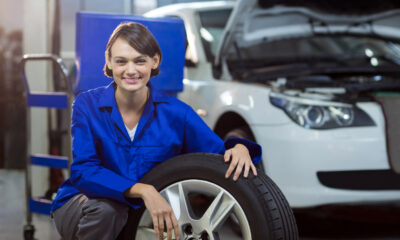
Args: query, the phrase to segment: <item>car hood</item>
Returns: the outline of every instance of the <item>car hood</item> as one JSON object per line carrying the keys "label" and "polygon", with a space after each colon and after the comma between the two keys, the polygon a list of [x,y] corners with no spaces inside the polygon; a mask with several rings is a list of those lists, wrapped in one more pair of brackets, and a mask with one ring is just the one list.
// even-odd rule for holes
{"label": "car hood", "polygon": [[[340,4],[343,7],[333,7],[326,3],[334,3],[334,1],[324,1],[320,4],[316,3],[308,3],[305,7],[304,2],[319,2],[321,1],[279,0],[238,0],[228,21],[218,48],[215,60],[217,66],[223,62],[227,52],[232,46],[236,47],[244,47],[256,44],[262,41],[270,41],[295,37],[305,37],[313,35],[329,34],[370,35],[383,38],[392,39],[400,39],[400,3],[398,0],[384,1],[384,4],[379,3],[380,7],[370,2],[369,9],[364,1],[358,1],[363,7],[357,8],[357,10],[352,10],[340,1],[336,1],[336,5]],[[304,4],[297,4],[300,2]]]}

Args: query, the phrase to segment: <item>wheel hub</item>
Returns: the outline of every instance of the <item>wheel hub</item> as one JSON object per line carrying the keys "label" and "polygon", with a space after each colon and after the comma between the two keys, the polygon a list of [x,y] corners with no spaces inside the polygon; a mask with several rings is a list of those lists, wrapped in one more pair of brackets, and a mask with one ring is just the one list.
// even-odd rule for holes
{"label": "wheel hub", "polygon": [[206,230],[202,230],[201,232],[193,232],[193,228],[191,224],[189,223],[184,225],[183,224],[182,230],[183,228],[184,238],[186,240],[210,240],[208,233],[207,234]]}

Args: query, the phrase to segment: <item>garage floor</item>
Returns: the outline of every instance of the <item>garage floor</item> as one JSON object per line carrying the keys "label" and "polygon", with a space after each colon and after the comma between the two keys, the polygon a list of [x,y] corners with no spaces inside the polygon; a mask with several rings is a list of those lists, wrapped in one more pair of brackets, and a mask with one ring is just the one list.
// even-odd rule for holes
{"label": "garage floor", "polygon": [[[25,185],[24,172],[19,170],[4,170],[0,169],[0,240],[19,240],[23,239],[23,227],[25,224]],[[60,239],[60,238],[52,222],[48,216],[34,214],[33,217],[33,223],[36,229],[35,237],[39,240],[49,240]]]}
{"label": "garage floor", "polygon": [[[400,223],[396,224],[390,223],[373,223],[373,221],[364,222],[346,221],[340,221],[329,219],[322,220],[310,218],[301,214],[296,216],[298,222],[300,234],[302,232],[301,240],[316,240],[320,239],[329,240],[337,239],[344,240],[400,240]],[[16,170],[6,170],[0,169],[0,240],[19,240],[23,239],[23,227],[25,223],[24,186],[24,172]],[[60,238],[52,222],[48,216],[34,215],[33,220],[36,231],[35,237],[39,240],[52,240]],[[399,211],[388,213],[391,214],[400,214],[400,208]]]}

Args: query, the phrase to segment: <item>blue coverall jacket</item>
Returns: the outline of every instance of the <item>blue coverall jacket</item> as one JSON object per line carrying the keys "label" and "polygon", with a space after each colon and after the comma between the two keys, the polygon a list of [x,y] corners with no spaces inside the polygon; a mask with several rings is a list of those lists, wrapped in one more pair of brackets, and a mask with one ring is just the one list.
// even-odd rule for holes
{"label": "blue coverall jacket", "polygon": [[123,192],[139,181],[144,174],[157,164],[180,154],[198,152],[221,153],[239,143],[246,145],[255,164],[261,160],[261,147],[253,142],[237,138],[228,139],[225,143],[215,134],[189,106],[174,97],[163,94],[153,88],[149,83],[150,95],[138,124],[133,142],[131,141],[116,103],[114,92],[117,85],[113,82],[109,85],[91,90],[78,95],[73,105],[72,122],[71,121],[73,161],[71,165],[71,176],[62,185],[59,189],[56,198],[53,203],[51,212],[57,209],[78,193],[82,193],[91,198],[109,198],[130,205],[135,208],[140,207],[131,199],[127,199]]}

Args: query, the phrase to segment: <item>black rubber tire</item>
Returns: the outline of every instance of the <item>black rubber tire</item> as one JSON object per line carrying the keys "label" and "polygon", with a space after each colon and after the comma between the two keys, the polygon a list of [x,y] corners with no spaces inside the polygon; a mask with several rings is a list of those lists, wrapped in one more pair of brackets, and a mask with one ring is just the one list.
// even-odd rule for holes
{"label": "black rubber tire", "polygon": [[[174,183],[185,180],[194,179],[209,181],[225,189],[233,196],[243,209],[249,223],[252,237],[253,240],[267,239],[270,240],[298,240],[298,232],[297,227],[293,213],[287,201],[280,190],[272,180],[264,174],[260,174],[256,177],[251,173],[247,179],[240,177],[235,183],[231,178],[226,180],[224,176],[229,164],[223,162],[223,156],[215,154],[199,153],[182,155],[171,159],[157,166],[144,176],[141,182],[153,185],[159,191]],[[138,210],[133,210],[130,212],[128,222],[121,234],[119,239],[134,239],[138,223],[145,208]]]}

